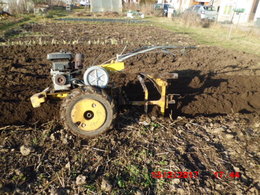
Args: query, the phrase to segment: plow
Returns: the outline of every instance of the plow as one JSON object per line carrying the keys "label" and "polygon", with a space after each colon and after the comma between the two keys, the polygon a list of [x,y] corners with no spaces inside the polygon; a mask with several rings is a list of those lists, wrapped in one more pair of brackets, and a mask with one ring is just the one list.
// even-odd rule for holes
{"label": "plow", "polygon": [[[187,47],[177,46],[153,46],[151,47],[146,47],[124,54],[118,55],[108,63],[88,67],[87,69],[84,69],[83,62],[83,54],[77,54],[73,55],[72,53],[63,51],[55,53],[51,53],[47,55],[47,59],[51,62],[52,66],[50,72],[52,79],[52,85],[40,92],[33,95],[30,99],[33,107],[36,108],[50,99],[58,100],[62,100],[60,111],[60,119],[65,129],[77,136],[84,138],[89,138],[97,136],[112,128],[117,115],[116,107],[123,105],[143,106],[147,115],[149,105],[157,105],[160,109],[160,113],[164,116],[170,104],[175,104],[175,94],[167,94],[168,80],[178,79],[178,73],[169,73],[159,74],[140,72],[137,77],[143,91],[143,100],[139,101],[131,100],[126,94],[123,88],[116,87],[115,83],[111,82],[110,77],[113,74],[124,71],[125,67],[124,61],[134,56],[156,50],[160,50],[170,54],[169,49],[180,49],[183,51],[196,48],[192,46]],[[147,83],[152,84],[160,97],[156,99],[151,98],[152,91],[147,87]]]}

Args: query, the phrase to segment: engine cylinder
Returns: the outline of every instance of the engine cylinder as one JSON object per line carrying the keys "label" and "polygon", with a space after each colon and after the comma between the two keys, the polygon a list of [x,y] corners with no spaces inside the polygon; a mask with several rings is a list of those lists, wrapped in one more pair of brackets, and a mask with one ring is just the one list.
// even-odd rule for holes
{"label": "engine cylinder", "polygon": [[84,57],[83,54],[76,53],[78,54],[75,55],[75,69],[82,69],[83,67],[83,61]]}

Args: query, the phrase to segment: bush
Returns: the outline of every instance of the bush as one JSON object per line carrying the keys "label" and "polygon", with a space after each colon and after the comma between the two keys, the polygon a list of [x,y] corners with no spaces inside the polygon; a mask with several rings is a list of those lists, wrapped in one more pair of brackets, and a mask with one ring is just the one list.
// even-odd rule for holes
{"label": "bush", "polygon": [[141,12],[145,14],[146,15],[154,15],[154,11],[153,4],[142,4],[141,7]]}
{"label": "bush", "polygon": [[208,28],[209,27],[211,22],[209,20],[205,19],[202,20],[197,14],[193,13],[187,13],[189,12],[181,14],[180,18],[182,23],[184,23],[185,26],[189,27],[193,26],[197,27],[200,26],[204,28]]}
{"label": "bush", "polygon": [[153,5],[155,4],[147,3],[138,4],[132,3],[124,3],[124,8],[123,6],[124,11],[132,10],[133,11],[139,11],[146,15],[150,15],[161,16],[163,15],[163,11],[161,10],[160,9],[158,14],[158,10],[154,10],[154,6]]}
{"label": "bush", "polygon": [[154,4],[158,1],[154,0],[140,0],[140,3],[141,5],[146,4]]}
{"label": "bush", "polygon": [[181,19],[183,23],[187,26],[199,26],[200,24],[200,20],[201,20],[197,14],[193,13],[184,13],[181,15]]}

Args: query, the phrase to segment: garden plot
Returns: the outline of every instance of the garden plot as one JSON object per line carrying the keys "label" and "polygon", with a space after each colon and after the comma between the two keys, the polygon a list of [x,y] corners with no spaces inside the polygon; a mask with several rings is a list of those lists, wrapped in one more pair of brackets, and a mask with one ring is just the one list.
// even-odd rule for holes
{"label": "garden plot", "polygon": [[[49,75],[50,64],[46,58],[48,53],[63,50],[85,54],[84,66],[98,65],[122,52],[126,46],[125,52],[148,45],[196,45],[196,42],[184,34],[175,33],[147,24],[113,24],[63,23],[59,23],[23,25],[20,36],[5,38],[0,47],[0,99],[1,181],[0,185],[2,192],[33,193],[85,193],[112,192],[116,194],[133,194],[141,191],[145,194],[157,194],[173,192],[182,193],[199,193],[228,192],[232,190],[243,193],[256,192],[259,187],[259,149],[256,145],[259,141],[260,85],[259,57],[249,54],[220,48],[197,45],[197,49],[184,51],[154,52],[140,55],[127,60],[125,70],[112,76],[111,81],[130,92],[138,88],[136,77],[139,72],[155,73],[178,72],[179,80],[169,81],[168,92],[178,94],[172,117],[160,117],[150,109],[148,120],[143,114],[142,109],[134,108],[119,108],[119,115],[114,128],[107,133],[97,138],[89,140],[81,140],[64,131],[58,122],[59,114],[59,103],[50,102],[37,109],[33,109],[29,101],[29,97],[51,85],[51,79]],[[200,172],[198,178],[153,179],[150,174],[155,171]],[[213,172],[224,172],[228,176],[224,178],[216,178]],[[228,177],[231,172],[240,172],[240,178]],[[21,146],[27,149],[27,153],[21,152]]]}

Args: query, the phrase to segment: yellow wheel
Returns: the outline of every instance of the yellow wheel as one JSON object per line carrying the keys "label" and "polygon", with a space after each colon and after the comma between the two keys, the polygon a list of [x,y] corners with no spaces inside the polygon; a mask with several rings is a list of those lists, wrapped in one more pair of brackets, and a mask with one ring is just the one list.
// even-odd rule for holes
{"label": "yellow wheel", "polygon": [[75,135],[85,138],[93,137],[98,135],[102,133],[111,128],[113,120],[115,119],[115,107],[113,102],[103,90],[88,86],[86,87],[80,88],[73,90],[69,96],[64,100],[61,106],[61,120],[65,128],[70,131]]}

